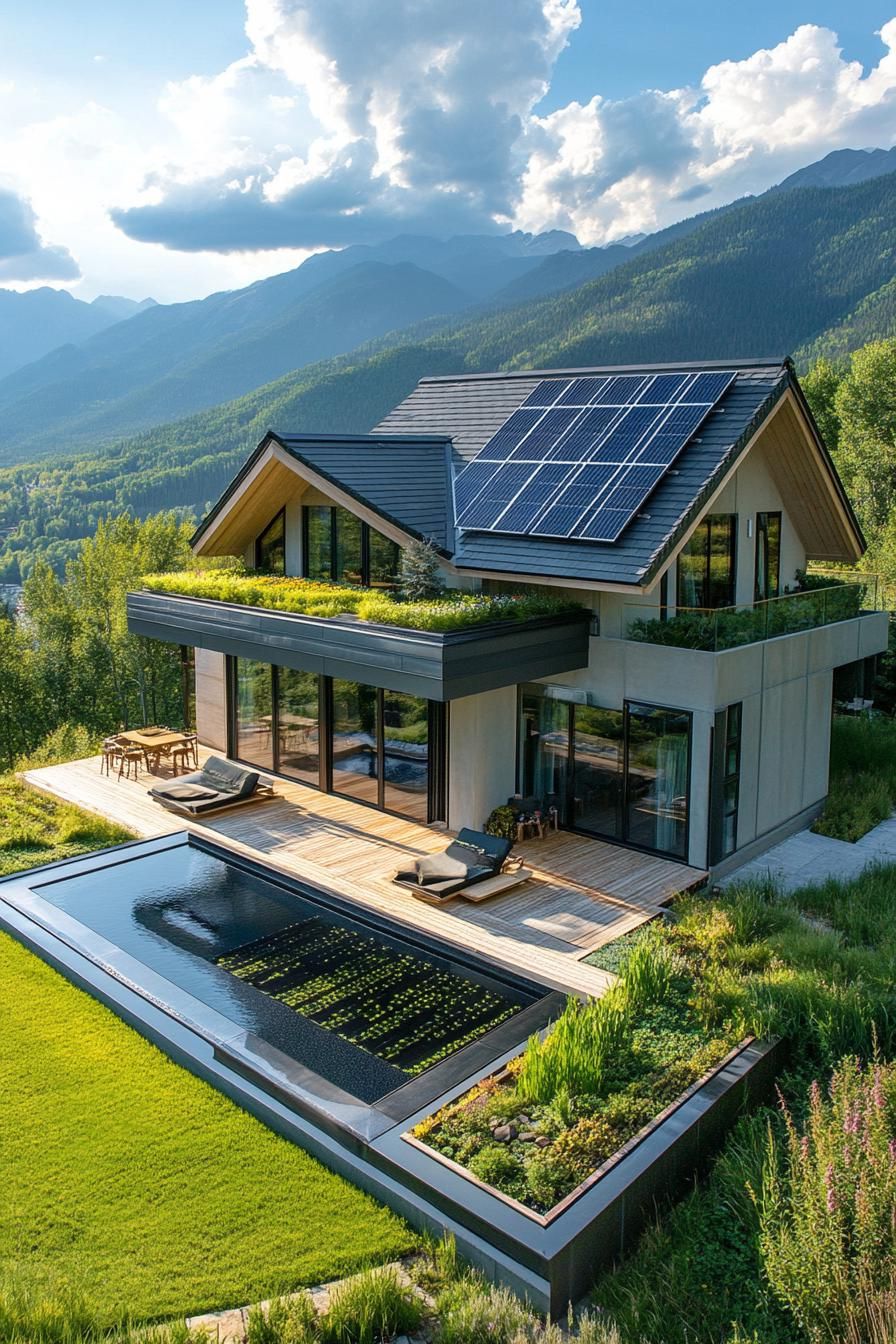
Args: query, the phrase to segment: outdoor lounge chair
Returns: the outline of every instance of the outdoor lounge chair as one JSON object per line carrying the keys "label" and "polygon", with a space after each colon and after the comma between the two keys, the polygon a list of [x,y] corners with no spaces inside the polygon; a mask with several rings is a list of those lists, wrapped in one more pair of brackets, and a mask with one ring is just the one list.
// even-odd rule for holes
{"label": "outdoor lounge chair", "polygon": [[148,790],[149,795],[170,811],[189,816],[201,816],[274,795],[271,786],[260,782],[258,773],[236,765],[217,757],[210,757],[200,770]]}
{"label": "outdoor lounge chair", "polygon": [[433,904],[440,904],[459,895],[471,900],[484,899],[528,879],[532,872],[520,867],[509,873],[502,872],[503,866],[508,862],[512,846],[509,840],[463,828],[444,852],[417,860],[413,869],[396,873],[393,879],[396,883],[408,888],[418,898]]}

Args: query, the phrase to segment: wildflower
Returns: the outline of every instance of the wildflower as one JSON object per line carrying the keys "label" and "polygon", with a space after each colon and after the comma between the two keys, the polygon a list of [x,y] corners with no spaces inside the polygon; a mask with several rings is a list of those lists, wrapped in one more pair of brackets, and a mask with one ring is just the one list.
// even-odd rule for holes
{"label": "wildflower", "polygon": [[876,1068],[874,1074],[873,1099],[875,1107],[879,1110],[883,1110],[885,1103],[880,1068]]}
{"label": "wildflower", "polygon": [[891,1138],[888,1143],[888,1149],[891,1162],[896,1161],[896,1139]]}
{"label": "wildflower", "polygon": [[825,1173],[826,1197],[826,1207],[829,1214],[836,1212],[837,1206],[836,1192],[834,1188],[834,1172],[833,1165],[829,1164]]}

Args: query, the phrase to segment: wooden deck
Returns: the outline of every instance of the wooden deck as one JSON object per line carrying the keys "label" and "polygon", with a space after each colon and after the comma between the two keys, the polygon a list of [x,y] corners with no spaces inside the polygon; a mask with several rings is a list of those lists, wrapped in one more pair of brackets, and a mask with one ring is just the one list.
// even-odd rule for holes
{"label": "wooden deck", "polygon": [[113,820],[143,839],[187,829],[410,925],[460,945],[513,970],[534,975],[560,989],[590,995],[600,995],[613,978],[581,961],[589,952],[649,919],[678,893],[703,881],[704,872],[563,831],[515,847],[534,874],[530,881],[477,907],[459,899],[441,908],[427,905],[390,881],[393,873],[417,858],[445,848],[446,831],[378,812],[355,802],[275,778],[276,797],[203,821],[186,821],[167,812],[146,795],[156,777],[143,773],[138,781],[102,776],[99,757],[30,771],[23,776],[33,786]]}

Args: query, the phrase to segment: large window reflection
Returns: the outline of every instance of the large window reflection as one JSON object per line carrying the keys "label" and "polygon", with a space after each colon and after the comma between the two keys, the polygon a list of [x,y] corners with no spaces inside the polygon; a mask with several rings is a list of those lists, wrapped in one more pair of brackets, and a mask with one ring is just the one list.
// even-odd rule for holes
{"label": "large window reflection", "polygon": [[683,857],[687,851],[687,831],[690,716],[685,713],[650,706],[629,705],[627,713],[627,809],[626,828],[628,841],[640,846]]}
{"label": "large window reflection", "polygon": [[255,550],[255,567],[267,573],[279,575],[285,574],[285,511],[281,510],[256,539]]}
{"label": "large window reflection", "polygon": [[685,711],[631,704],[619,711],[561,701],[534,690],[523,692],[521,699],[521,790],[524,795],[541,799],[543,806],[557,805],[561,823],[579,830],[682,858],[687,857],[690,717]]}
{"label": "large window reflection", "polygon": [[623,838],[624,714],[620,712],[584,706],[574,706],[573,803],[575,824],[583,829],[594,831],[612,838]]}
{"label": "large window reflection", "polygon": [[337,506],[310,505],[303,508],[304,559],[303,574],[306,578],[345,583],[359,586],[394,587],[399,573],[401,548],[347,510]]}
{"label": "large window reflection", "polygon": [[678,557],[678,582],[677,603],[680,608],[693,608],[712,609],[735,605],[735,588],[736,514],[709,515],[703,519]]}
{"label": "large window reflection", "polygon": [[266,770],[274,770],[272,682],[270,664],[237,658],[235,679],[236,703],[237,753],[240,759]]}
{"label": "large window reflection", "polygon": [[379,759],[377,729],[377,693],[375,689],[360,683],[334,679],[332,685],[333,720],[332,727],[332,766],[334,791],[346,793],[362,801],[379,804]]}
{"label": "large window reflection", "polygon": [[429,707],[426,699],[384,690],[382,717],[384,804],[386,808],[425,822],[427,818],[429,763]]}
{"label": "large window reflection", "polygon": [[319,706],[319,676],[314,673],[279,667],[277,671],[278,703],[277,725],[278,737],[278,772],[314,785],[320,784]]}

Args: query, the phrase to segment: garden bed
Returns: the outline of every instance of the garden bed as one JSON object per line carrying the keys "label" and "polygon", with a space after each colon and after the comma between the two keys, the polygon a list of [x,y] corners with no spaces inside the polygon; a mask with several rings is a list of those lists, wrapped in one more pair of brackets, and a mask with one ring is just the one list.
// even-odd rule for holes
{"label": "garden bed", "polygon": [[697,972],[670,945],[659,927],[627,940],[619,957],[620,981],[601,999],[582,1004],[572,999],[546,1039],[532,1038],[525,1051],[501,1070],[416,1125],[409,1137],[478,1182],[541,1218],[553,1217],[619,1160],[748,1043],[732,1021],[709,1030],[701,1010]]}

